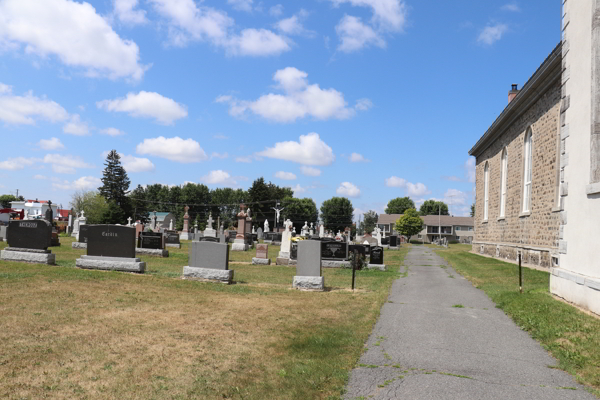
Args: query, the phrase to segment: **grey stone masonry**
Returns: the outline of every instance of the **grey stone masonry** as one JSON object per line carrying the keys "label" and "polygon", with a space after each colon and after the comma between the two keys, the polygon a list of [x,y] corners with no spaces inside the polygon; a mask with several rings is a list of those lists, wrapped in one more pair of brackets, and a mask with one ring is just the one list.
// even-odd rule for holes
{"label": "grey stone masonry", "polygon": [[136,255],[147,255],[152,256],[161,257],[165,258],[170,256],[168,250],[162,249],[156,249],[140,248],[136,248]]}
{"label": "grey stone masonry", "polygon": [[72,244],[72,248],[75,249],[87,249],[87,243],[79,242],[73,242]]}
{"label": "grey stone masonry", "polygon": [[4,261],[10,261],[31,263],[35,263],[51,265],[55,265],[55,258],[56,256],[48,251],[31,251],[28,249],[22,249],[18,250],[13,248],[11,249],[5,249],[0,252],[0,259]]}
{"label": "grey stone masonry", "polygon": [[255,265],[271,265],[271,259],[259,258],[253,257],[252,260],[252,264]]}
{"label": "grey stone masonry", "polygon": [[298,253],[296,269],[296,275],[293,281],[293,288],[305,290],[311,290],[320,291],[324,290],[324,277],[321,276],[321,241],[305,240],[298,243]]}
{"label": "grey stone masonry", "polygon": [[139,258],[125,258],[113,257],[91,256],[85,255],[76,260],[76,266],[83,269],[103,270],[112,271],[143,273],[145,273],[146,263],[141,261]]}
{"label": "grey stone masonry", "polygon": [[350,261],[346,261],[326,260],[322,260],[321,265],[322,267],[327,268],[351,268],[351,263]]}
{"label": "grey stone masonry", "polygon": [[181,248],[181,244],[171,243],[167,243],[165,246],[167,247],[180,249]]}
{"label": "grey stone masonry", "polygon": [[324,291],[324,277],[315,277],[299,276],[295,276],[293,282],[293,287],[297,289],[303,290],[320,291]]}
{"label": "grey stone masonry", "polygon": [[367,267],[369,269],[377,269],[381,271],[385,271],[387,270],[386,265],[382,264],[368,264]]}
{"label": "grey stone masonry", "polygon": [[228,283],[226,284],[231,284],[233,280],[234,270],[227,270],[204,268],[200,268],[185,266],[183,272],[183,278],[185,279],[206,281]]}

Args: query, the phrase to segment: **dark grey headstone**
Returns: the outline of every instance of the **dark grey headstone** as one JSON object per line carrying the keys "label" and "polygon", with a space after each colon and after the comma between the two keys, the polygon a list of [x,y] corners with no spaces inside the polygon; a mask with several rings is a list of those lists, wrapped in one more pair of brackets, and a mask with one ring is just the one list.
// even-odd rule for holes
{"label": "dark grey headstone", "polygon": [[379,265],[384,264],[384,251],[383,247],[377,246],[376,246],[371,249],[370,256],[370,264],[374,264]]}
{"label": "dark grey headstone", "polygon": [[144,232],[140,235],[139,246],[140,248],[151,249],[157,249],[161,250],[164,249],[163,244],[163,233],[157,232]]}
{"label": "dark grey headstone", "polygon": [[389,237],[385,237],[387,238],[382,238],[381,241],[382,245],[389,245],[390,239]]}
{"label": "dark grey headstone", "polygon": [[18,221],[10,221],[7,230],[7,242],[10,247],[30,249],[46,250],[52,243],[52,224],[45,220],[26,220]]}
{"label": "dark grey headstone", "polygon": [[321,255],[322,259],[337,260],[346,260],[348,257],[348,243],[344,242],[330,241],[321,241]]}
{"label": "dark grey headstone", "polygon": [[290,259],[297,260],[298,254],[298,243],[296,242],[292,242],[290,248]]}
{"label": "dark grey headstone", "polygon": [[227,244],[223,244],[210,241],[201,241],[197,242],[192,242],[190,246],[189,257],[189,267],[228,270],[229,252],[229,247]]}
{"label": "dark grey headstone", "polygon": [[165,239],[165,242],[168,244],[180,244],[180,239],[179,234],[175,231],[167,231]]}
{"label": "dark grey headstone", "polygon": [[361,245],[350,245],[349,248],[349,252],[353,254],[354,250],[358,250],[358,252],[361,256],[365,257],[367,253],[367,247],[369,246]]}
{"label": "dark grey headstone", "polygon": [[215,237],[210,237],[206,236],[208,237],[202,237],[198,238],[198,241],[201,242],[209,242],[220,243],[220,239]]}
{"label": "dark grey headstone", "polygon": [[389,238],[389,246],[392,247],[397,247],[398,245],[398,237],[395,235],[391,235]]}
{"label": "dark grey headstone", "polygon": [[79,234],[79,242],[82,243],[88,243],[88,229],[89,225],[85,224],[84,225],[80,225]]}
{"label": "dark grey headstone", "polygon": [[131,258],[135,258],[136,239],[135,235],[136,231],[134,227],[111,225],[88,225],[88,241],[87,256]]}
{"label": "dark grey headstone", "polygon": [[296,272],[296,276],[321,276],[321,242],[319,241],[308,240],[298,241],[298,258]]}

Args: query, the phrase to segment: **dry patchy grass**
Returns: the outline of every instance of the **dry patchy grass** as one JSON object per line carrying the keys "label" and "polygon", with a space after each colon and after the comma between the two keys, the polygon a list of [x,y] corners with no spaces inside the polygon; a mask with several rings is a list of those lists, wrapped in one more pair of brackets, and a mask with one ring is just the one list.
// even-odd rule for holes
{"label": "dry patchy grass", "polygon": [[351,271],[324,269],[326,286],[335,289],[322,293],[301,292],[289,289],[295,268],[233,264],[237,284],[229,286],[180,280],[182,268],[187,262],[187,244],[180,250],[172,250],[169,258],[147,258],[149,274],[142,275],[74,269],[74,261],[83,251],[70,249],[71,238],[60,238],[64,246],[52,249],[57,255],[58,266],[0,262],[0,397],[10,399],[279,399],[338,398],[370,332],[406,251],[386,252],[386,264],[393,266],[389,272],[360,271],[357,275],[357,292],[349,291]]}

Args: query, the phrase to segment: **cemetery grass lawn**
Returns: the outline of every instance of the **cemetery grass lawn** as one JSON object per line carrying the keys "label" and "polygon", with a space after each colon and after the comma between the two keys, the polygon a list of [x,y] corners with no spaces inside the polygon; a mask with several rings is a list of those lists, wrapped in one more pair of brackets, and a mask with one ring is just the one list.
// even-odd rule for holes
{"label": "cemetery grass lawn", "polygon": [[[142,257],[148,263],[145,275],[83,270],[74,267],[75,261],[85,251],[71,249],[72,238],[61,238],[62,246],[51,248],[57,256],[57,266],[0,262],[0,398],[18,399],[338,399],[342,395],[351,369],[356,365],[393,281],[399,277],[398,271],[409,246],[399,251],[386,251],[384,259],[390,271],[357,271],[355,294],[350,291],[352,270],[323,269],[327,293],[292,291],[291,284],[296,268],[229,263],[237,284],[227,285],[181,280],[182,267],[187,264],[187,242],[180,249],[170,249],[170,258]],[[229,253],[239,262],[253,256],[254,251],[244,254]]]}
{"label": "cemetery grass lawn", "polygon": [[519,326],[542,344],[558,361],[558,368],[566,371],[575,376],[578,382],[588,386],[590,391],[600,398],[600,319],[582,312],[576,308],[554,298],[549,292],[549,272],[523,268],[523,294],[519,294],[518,265],[469,253],[471,245],[449,245],[448,250],[435,246],[437,253],[448,261],[456,271],[472,282],[474,286],[481,289]]}

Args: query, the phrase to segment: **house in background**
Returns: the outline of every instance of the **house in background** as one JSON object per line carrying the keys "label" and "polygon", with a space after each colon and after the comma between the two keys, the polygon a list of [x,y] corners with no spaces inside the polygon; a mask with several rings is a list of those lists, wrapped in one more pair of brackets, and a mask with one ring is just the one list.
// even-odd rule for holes
{"label": "house in background", "polygon": [[[149,221],[145,228],[161,230],[159,229],[169,229],[171,221],[173,221],[174,230],[176,225],[176,217],[174,213],[166,212],[149,212]],[[156,222],[153,221],[156,217]],[[156,226],[153,225],[156,224]]]}
{"label": "house in background", "polygon": [[474,218],[470,217],[456,217],[443,215],[441,216],[435,215],[421,216],[423,223],[423,229],[420,234],[411,237],[411,241],[427,243],[431,243],[441,237],[445,239],[449,242],[458,242],[468,244],[472,243],[474,235]]}
{"label": "house in background", "polygon": [[[50,207],[47,200],[35,200],[15,201],[11,202],[11,208],[17,212],[24,211],[25,215],[25,219],[40,219],[45,217],[45,213]],[[58,205],[52,204],[51,206],[54,218],[58,213]]]}
{"label": "house in background", "polygon": [[381,230],[387,234],[389,234],[395,230],[395,224],[398,219],[402,217],[402,214],[380,214],[378,218],[377,225]]}

